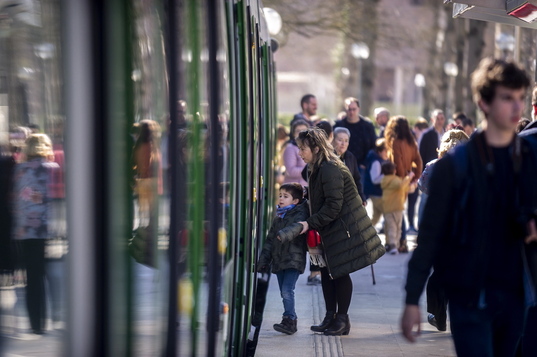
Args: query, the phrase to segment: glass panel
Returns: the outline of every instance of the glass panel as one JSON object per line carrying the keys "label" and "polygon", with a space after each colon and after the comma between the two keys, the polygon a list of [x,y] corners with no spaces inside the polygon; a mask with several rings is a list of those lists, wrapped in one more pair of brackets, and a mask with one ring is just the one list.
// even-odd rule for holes
{"label": "glass panel", "polygon": [[168,301],[167,274],[169,263],[167,256],[170,218],[169,211],[170,204],[169,185],[169,156],[168,149],[169,131],[168,88],[163,26],[165,22],[161,0],[132,0],[134,39],[132,43],[132,79],[134,83],[134,111],[132,160],[134,177],[134,213],[133,230],[134,236],[143,238],[147,247],[139,261],[133,264],[133,352],[135,356],[160,355],[165,348],[165,343]]}
{"label": "glass panel", "polygon": [[65,321],[66,261],[69,248],[65,215],[64,155],[63,146],[64,118],[61,99],[61,64],[59,2],[52,1],[32,1],[0,8],[0,241],[0,299],[2,303],[1,332],[4,337],[4,352],[16,355],[31,355],[43,352],[44,348],[51,355],[59,355]]}

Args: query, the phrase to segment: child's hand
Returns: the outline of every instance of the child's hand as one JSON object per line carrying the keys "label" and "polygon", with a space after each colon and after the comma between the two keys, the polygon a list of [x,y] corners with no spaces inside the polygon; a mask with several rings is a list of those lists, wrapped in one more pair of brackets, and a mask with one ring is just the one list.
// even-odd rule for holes
{"label": "child's hand", "polygon": [[411,170],[408,174],[408,176],[411,180],[415,175],[416,174],[412,171]]}

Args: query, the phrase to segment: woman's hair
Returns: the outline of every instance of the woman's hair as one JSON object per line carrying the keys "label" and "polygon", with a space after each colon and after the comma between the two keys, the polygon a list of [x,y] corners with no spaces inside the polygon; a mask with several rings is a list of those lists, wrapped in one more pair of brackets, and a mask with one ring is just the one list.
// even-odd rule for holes
{"label": "woman's hair", "polygon": [[341,133],[342,133],[346,134],[349,138],[350,139],[351,134],[349,130],[347,128],[343,127],[336,127],[333,132],[334,134],[334,138]]}
{"label": "woman's hair", "polygon": [[292,123],[289,134],[290,140],[293,141],[295,140],[294,135],[294,134],[296,127],[301,126],[303,126],[310,127],[309,123],[302,119],[299,119]]}
{"label": "woman's hair", "polygon": [[378,154],[387,149],[386,145],[386,141],[385,138],[378,138],[375,142],[375,147],[372,149]]}
{"label": "woman's hair", "polygon": [[395,139],[403,140],[407,141],[409,145],[413,146],[417,146],[416,141],[410,129],[408,121],[405,116],[393,116],[388,122],[385,131],[385,135],[387,146],[391,149]]}
{"label": "woman's hair", "polygon": [[438,152],[438,157],[441,158],[449,151],[455,147],[468,141],[469,139],[467,135],[464,131],[456,129],[452,129],[443,134]]}
{"label": "woman's hair", "polygon": [[137,142],[142,143],[152,142],[155,143],[160,139],[161,132],[160,131],[160,125],[156,121],[149,119],[144,119],[139,122],[139,134]]}
{"label": "woman's hair", "polygon": [[53,155],[52,141],[46,134],[36,133],[31,135],[26,139],[25,144],[26,144],[25,151],[27,159],[40,158],[46,158]]}
{"label": "woman's hair", "polygon": [[521,132],[531,121],[527,118],[522,117],[518,122],[515,130],[517,134]]}
{"label": "woman's hair", "polygon": [[[325,132],[321,129],[313,127],[301,132],[300,132],[296,140],[299,147],[302,146],[308,146],[311,150],[313,154],[313,161],[308,165],[313,168],[318,167],[318,166],[325,161],[331,161],[342,164],[341,160],[337,156],[333,147],[328,141],[326,137]],[[314,152],[317,147],[318,152]]]}
{"label": "woman's hair", "polygon": [[285,140],[288,138],[288,134],[286,129],[283,125],[279,124],[277,128],[277,140]]}

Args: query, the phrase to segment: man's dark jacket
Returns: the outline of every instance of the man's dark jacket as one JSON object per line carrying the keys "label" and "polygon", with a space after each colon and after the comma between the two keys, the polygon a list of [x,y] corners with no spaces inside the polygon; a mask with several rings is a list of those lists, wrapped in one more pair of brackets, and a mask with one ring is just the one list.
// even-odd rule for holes
{"label": "man's dark jacket", "polygon": [[438,139],[438,134],[433,126],[427,130],[427,131],[423,133],[419,146],[419,152],[422,159],[424,169],[427,163],[437,158],[438,156],[437,150],[439,146]]}
{"label": "man's dark jacket", "polygon": [[[467,306],[476,306],[490,276],[484,263],[486,259],[482,252],[486,252],[489,227],[495,224],[486,215],[487,207],[495,207],[495,195],[487,176],[489,171],[480,156],[479,137],[484,140],[484,133],[479,133],[466,144],[458,147],[435,163],[429,187],[429,194],[418,238],[418,245],[409,262],[406,288],[406,303],[417,305],[432,267],[438,272],[450,298],[455,297],[462,299]],[[524,261],[523,252],[532,259],[537,243],[527,245],[523,242],[525,226],[530,214],[537,208],[537,193],[535,182],[537,171],[536,159],[527,142],[521,140],[522,161],[520,174],[518,211],[516,215],[519,219],[509,224],[510,230],[508,239],[517,240],[521,254],[519,262]],[[465,165],[462,173],[456,170],[455,165]],[[459,151],[466,152],[466,160],[461,160]],[[502,262],[498,261],[499,267],[503,269]],[[504,268],[511,269],[511,265]]]}

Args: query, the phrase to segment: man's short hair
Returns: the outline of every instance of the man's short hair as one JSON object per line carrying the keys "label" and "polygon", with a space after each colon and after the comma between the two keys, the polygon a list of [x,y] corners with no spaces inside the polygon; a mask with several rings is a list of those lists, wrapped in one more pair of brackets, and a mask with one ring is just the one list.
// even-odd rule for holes
{"label": "man's short hair", "polygon": [[311,98],[315,98],[316,97],[312,94],[307,94],[302,97],[300,103],[302,109],[304,105],[304,104],[308,104]]}
{"label": "man's short hair", "polygon": [[352,102],[355,102],[359,108],[360,106],[360,104],[358,99],[354,97],[348,97],[344,100],[344,104],[345,110],[347,110],[349,106]]}
{"label": "man's short hair", "polygon": [[466,117],[465,113],[461,112],[457,112],[455,113],[454,113],[452,117],[455,121],[459,119],[462,121]]}
{"label": "man's short hair", "polygon": [[462,119],[462,123],[463,127],[471,126],[474,127],[474,123],[472,119],[467,117],[466,117]]}
{"label": "man's short hair", "polygon": [[487,103],[491,103],[495,95],[497,86],[501,86],[512,89],[527,89],[530,85],[530,80],[526,72],[519,65],[512,61],[508,61],[500,59],[495,59],[491,57],[485,57],[479,64],[477,68],[471,75],[471,84],[472,90],[476,103],[481,100]]}
{"label": "man's short hair", "polygon": [[287,183],[283,184],[280,186],[280,190],[282,190],[290,194],[291,194],[292,198],[295,199],[301,200],[303,197],[304,192],[301,184],[294,182],[292,183]]}
{"label": "man's short hair", "polygon": [[431,117],[437,118],[436,117],[440,114],[444,114],[443,110],[437,108],[432,111]]}

